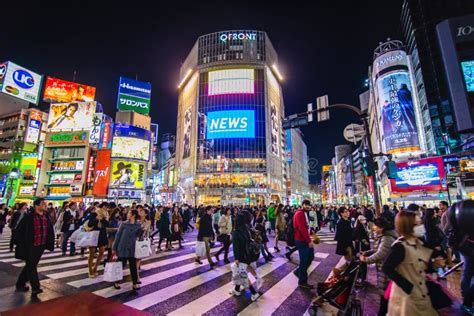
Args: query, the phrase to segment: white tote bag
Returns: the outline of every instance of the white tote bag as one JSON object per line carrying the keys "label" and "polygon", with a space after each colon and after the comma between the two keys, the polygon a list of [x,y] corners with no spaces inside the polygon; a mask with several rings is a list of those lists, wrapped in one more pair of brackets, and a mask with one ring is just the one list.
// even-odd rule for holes
{"label": "white tote bag", "polygon": [[201,257],[205,257],[206,255],[206,251],[205,242],[201,241],[197,241],[196,244],[195,248],[195,252],[196,256]]}
{"label": "white tote bag", "polygon": [[69,239],[70,242],[76,243],[77,239],[78,236],[80,232],[84,232],[84,230],[82,226],[80,228],[74,231],[71,235]]}
{"label": "white tote bag", "polygon": [[105,267],[104,274],[104,278],[103,276],[104,281],[109,282],[117,282],[122,280],[123,278],[123,269],[122,262],[107,262]]}
{"label": "white tote bag", "polygon": [[247,271],[248,265],[244,263],[239,263],[239,265],[238,265],[234,263],[231,265],[232,276],[232,280],[235,286],[242,286],[246,288],[249,287],[249,281]]}
{"label": "white tote bag", "polygon": [[75,245],[78,248],[93,247],[97,247],[98,243],[99,233],[99,231],[95,230],[97,231],[90,231],[88,232],[84,231],[80,231],[77,235]]}
{"label": "white tote bag", "polygon": [[151,248],[151,244],[149,239],[147,238],[141,241],[137,240],[135,244],[135,258],[138,259],[146,258],[152,254]]}

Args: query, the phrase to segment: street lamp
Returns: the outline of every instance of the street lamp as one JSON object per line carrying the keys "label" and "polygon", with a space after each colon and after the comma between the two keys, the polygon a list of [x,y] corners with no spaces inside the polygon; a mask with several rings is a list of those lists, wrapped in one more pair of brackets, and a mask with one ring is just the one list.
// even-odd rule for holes
{"label": "street lamp", "polygon": [[14,179],[18,179],[20,175],[20,172],[18,168],[12,168],[9,174],[10,182],[10,183],[7,190],[7,198],[6,202],[7,208],[9,205],[9,201],[12,196],[13,186],[13,181]]}

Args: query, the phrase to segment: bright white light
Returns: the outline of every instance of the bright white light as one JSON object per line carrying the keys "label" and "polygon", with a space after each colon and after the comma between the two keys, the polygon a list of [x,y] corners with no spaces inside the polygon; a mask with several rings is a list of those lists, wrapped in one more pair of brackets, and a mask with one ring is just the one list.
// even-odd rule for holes
{"label": "bright white light", "polygon": [[178,89],[181,88],[181,87],[187,80],[192,73],[192,69],[189,69],[188,71],[180,83],[179,82]]}
{"label": "bright white light", "polygon": [[216,95],[245,93],[244,94],[254,94],[254,69],[226,69],[228,70],[209,71],[209,83],[208,96]]}
{"label": "bright white light", "polygon": [[277,76],[280,81],[283,81],[284,78],[283,77],[279,71],[275,63],[274,65],[273,63],[272,68],[273,70]]}

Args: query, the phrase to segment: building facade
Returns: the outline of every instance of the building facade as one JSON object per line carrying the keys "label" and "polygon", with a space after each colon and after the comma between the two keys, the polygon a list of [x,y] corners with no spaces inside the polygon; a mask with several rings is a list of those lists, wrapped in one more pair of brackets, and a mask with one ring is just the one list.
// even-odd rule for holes
{"label": "building facade", "polygon": [[272,201],[282,202],[285,195],[288,178],[285,156],[285,139],[281,124],[284,113],[284,105],[281,86],[281,76],[277,69],[278,57],[266,33],[258,31],[237,30],[212,33],[199,37],[181,68],[180,76],[176,144],[177,181],[183,192],[182,199],[189,202],[197,201],[204,204],[263,204]]}
{"label": "building facade", "polygon": [[[310,189],[309,184],[308,156],[306,144],[304,142],[302,132],[298,129],[290,129],[286,131],[291,135],[287,135],[287,157],[291,155],[291,160],[288,159],[290,179],[290,184],[287,191],[292,193],[288,194],[291,205],[300,205],[303,199],[309,196]],[[288,139],[289,136],[292,139]]]}

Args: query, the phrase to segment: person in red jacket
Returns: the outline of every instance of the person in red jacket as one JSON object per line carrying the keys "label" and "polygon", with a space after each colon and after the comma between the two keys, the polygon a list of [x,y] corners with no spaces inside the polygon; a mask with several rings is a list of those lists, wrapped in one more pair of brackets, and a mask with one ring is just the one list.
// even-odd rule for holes
{"label": "person in red jacket", "polygon": [[299,267],[293,272],[298,278],[298,283],[299,287],[306,289],[313,289],[315,286],[308,284],[307,280],[308,278],[307,270],[314,258],[314,245],[309,233],[308,214],[311,208],[311,204],[309,200],[304,200],[302,203],[302,208],[298,209],[295,213],[293,220],[293,225],[295,233],[295,244],[298,250],[300,259],[299,263]]}

